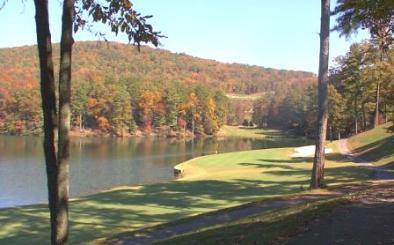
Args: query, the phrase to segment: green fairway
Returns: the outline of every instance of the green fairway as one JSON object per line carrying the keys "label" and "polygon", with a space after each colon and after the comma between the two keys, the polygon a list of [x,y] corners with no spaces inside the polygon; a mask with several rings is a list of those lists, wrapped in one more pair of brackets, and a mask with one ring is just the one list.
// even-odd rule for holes
{"label": "green fairway", "polygon": [[[289,194],[299,192],[308,187],[311,165],[311,158],[291,158],[292,148],[277,148],[271,149],[211,155],[194,159],[177,166],[184,170],[185,178],[176,181],[159,184],[122,188],[72,201],[70,205],[71,243],[80,243],[126,231],[130,231],[194,215],[237,205],[264,198]],[[48,210],[45,205],[33,205],[20,208],[0,209],[0,244],[46,244],[49,240]],[[326,175],[328,184],[341,184],[368,178],[368,170],[355,167],[342,157],[337,154],[331,154],[328,159]]]}
{"label": "green fairway", "polygon": [[267,138],[280,137],[284,136],[284,133],[278,130],[266,130],[258,128],[248,127],[234,126],[224,125],[220,130],[218,134],[220,136],[231,137],[235,137],[256,138]]}
{"label": "green fairway", "polygon": [[305,144],[313,144],[313,141],[302,137],[297,137],[288,133],[284,131],[273,129],[264,129],[252,127],[234,126],[224,125],[216,136],[221,137],[238,137],[247,138],[262,139],[273,142],[278,142],[277,146],[295,146]]}
{"label": "green fairway", "polygon": [[394,134],[392,129],[393,125],[392,123],[388,123],[380,126],[375,129],[367,131],[352,137],[348,141],[350,145],[352,151],[362,158],[366,160],[371,161],[375,165],[381,166],[386,165],[393,166],[394,162]]}

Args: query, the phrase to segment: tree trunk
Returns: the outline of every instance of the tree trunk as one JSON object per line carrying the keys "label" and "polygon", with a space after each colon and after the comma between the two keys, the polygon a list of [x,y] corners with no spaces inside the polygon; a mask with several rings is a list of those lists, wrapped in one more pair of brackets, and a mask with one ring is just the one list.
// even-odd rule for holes
{"label": "tree trunk", "polygon": [[192,119],[192,135],[194,139],[195,133],[195,125],[194,114],[193,112]]}
{"label": "tree trunk", "polygon": [[355,122],[355,134],[358,134],[358,95],[356,95],[355,100],[355,105],[354,103],[355,109],[354,107],[355,113],[355,118],[354,116]]}
{"label": "tree trunk", "polygon": [[82,132],[82,113],[80,110],[79,117],[80,120],[79,121],[79,131]]}
{"label": "tree trunk", "polygon": [[69,188],[69,165],[70,147],[69,136],[71,112],[70,108],[71,88],[71,75],[72,51],[73,39],[72,35],[73,29],[73,22],[74,0],[64,0],[63,5],[62,30],[60,49],[59,93],[59,122],[58,157],[58,178],[59,182],[58,189],[59,195],[58,197],[59,207],[57,219],[57,231],[58,235],[56,240],[56,244],[63,244],[68,242],[68,210]]}
{"label": "tree trunk", "polygon": [[325,153],[324,145],[326,137],[328,113],[328,99],[327,95],[328,87],[328,69],[329,47],[329,36],[330,14],[330,0],[321,0],[321,16],[320,39],[319,71],[318,82],[318,135],[316,141],[315,157],[314,158],[310,188],[318,188],[323,186],[324,175]]}
{"label": "tree trunk", "polygon": [[361,106],[362,108],[362,119],[363,131],[365,131],[367,127],[366,122],[366,114],[365,107],[365,103],[363,102]]}
{"label": "tree trunk", "polygon": [[376,100],[375,111],[374,128],[376,128],[379,124],[379,108],[380,92],[380,83],[378,80],[376,88]]}
{"label": "tree trunk", "polygon": [[48,4],[47,0],[35,0],[36,24],[37,42],[40,66],[40,85],[44,123],[44,152],[47,176],[48,196],[48,202],[50,214],[51,234],[51,240],[53,245],[57,239],[57,211],[59,207],[58,199],[59,195],[57,187],[58,180],[57,177],[57,150],[56,146],[57,142],[57,117],[56,100],[54,74],[52,53],[51,36],[49,27],[48,8]]}
{"label": "tree trunk", "polygon": [[384,111],[385,123],[388,123],[387,114],[387,105],[388,104],[384,103]]}
{"label": "tree trunk", "polygon": [[[374,127],[375,129],[379,124],[379,110],[380,92],[380,81],[377,81],[376,94],[375,110]],[[380,61],[382,64],[383,60],[384,51],[382,48],[380,51]]]}

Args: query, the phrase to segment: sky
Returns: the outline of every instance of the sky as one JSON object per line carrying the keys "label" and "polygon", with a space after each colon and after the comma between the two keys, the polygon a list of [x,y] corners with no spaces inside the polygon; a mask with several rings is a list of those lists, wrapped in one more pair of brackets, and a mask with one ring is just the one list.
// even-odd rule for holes
{"label": "sky", "polygon": [[[179,53],[184,53],[198,57],[212,59],[223,62],[248,64],[280,69],[302,70],[317,73],[318,67],[320,16],[320,0],[314,0],[214,0],[133,0],[135,9],[145,15],[153,15],[149,22],[158,30],[169,38],[162,38],[160,48]],[[33,0],[9,0],[0,12],[0,48],[36,44]],[[351,43],[367,38],[369,33],[360,32],[348,40],[344,37],[339,37],[338,33],[331,31],[330,42],[330,65],[336,56],[345,54]],[[60,38],[61,18],[61,0],[49,0],[50,16],[50,25],[53,42],[59,42]],[[122,35],[116,36],[112,35],[104,25],[98,25],[96,29],[107,33],[107,40],[127,43],[127,37]],[[99,40],[89,32],[83,31],[77,33],[74,37],[76,41],[89,40]],[[335,7],[335,0],[331,0],[331,9]],[[335,25],[335,17],[331,17],[331,25]]]}

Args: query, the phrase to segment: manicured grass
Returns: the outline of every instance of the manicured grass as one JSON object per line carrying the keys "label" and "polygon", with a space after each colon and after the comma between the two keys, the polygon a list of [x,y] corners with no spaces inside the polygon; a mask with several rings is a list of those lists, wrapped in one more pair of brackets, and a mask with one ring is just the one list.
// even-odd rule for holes
{"label": "manicured grass", "polygon": [[[269,186],[270,188],[262,188],[270,194],[276,194],[275,187],[281,189],[287,184],[286,188],[295,187],[302,189],[307,188],[310,172],[312,157],[300,158],[292,158],[293,148],[276,148],[274,149],[258,150],[254,151],[226,153],[201,157],[190,160],[176,166],[176,168],[181,169],[184,175],[183,181],[212,180],[223,180],[231,182],[247,181],[254,186],[259,185],[263,187]],[[356,174],[365,173],[363,169],[356,168],[351,172],[345,172],[341,175],[338,170],[345,168],[353,168],[353,166],[347,159],[336,153],[328,155],[328,165],[327,163],[328,173],[327,178],[328,184],[332,184],[338,181],[345,181],[353,178]]]}
{"label": "manicured grass", "polygon": [[362,158],[367,160],[378,166],[388,165],[393,166],[394,164],[394,133],[392,129],[393,125],[392,123],[388,123],[380,126],[375,129],[367,131],[352,137],[348,141],[350,145],[352,151],[354,152]]}
{"label": "manicured grass", "polygon": [[[300,192],[308,187],[311,165],[311,158],[290,158],[293,148],[278,148],[272,149],[211,155],[194,159],[178,166],[185,171],[185,177],[177,181],[159,184],[121,188],[70,202],[71,243],[81,243],[127,231],[131,231],[206,212],[217,210],[242,204],[260,199]],[[48,212],[45,205],[33,205],[20,208],[0,209],[0,244],[46,244],[49,240]],[[326,171],[327,183],[331,185],[347,183],[368,178],[368,170],[355,167],[337,154],[332,154],[329,158]]]}
{"label": "manicured grass", "polygon": [[268,130],[250,127],[224,125],[220,130],[218,134],[220,136],[231,137],[235,137],[256,138],[260,138],[258,139],[273,137],[280,137],[284,136],[284,133],[278,130]]}
{"label": "manicured grass", "polygon": [[223,137],[236,137],[258,139],[263,139],[272,144],[273,143],[277,142],[277,145],[282,147],[285,146],[295,146],[311,144],[314,142],[302,137],[297,137],[283,131],[274,129],[264,129],[252,127],[234,126],[224,125],[220,130],[216,136]]}

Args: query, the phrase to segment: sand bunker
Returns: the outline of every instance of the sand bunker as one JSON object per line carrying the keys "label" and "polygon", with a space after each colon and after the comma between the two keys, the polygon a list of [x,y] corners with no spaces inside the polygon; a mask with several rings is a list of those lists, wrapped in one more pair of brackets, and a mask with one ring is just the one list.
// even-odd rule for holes
{"label": "sand bunker", "polygon": [[[311,146],[307,146],[299,147],[294,149],[295,153],[292,154],[291,157],[313,157],[315,152],[315,145],[309,145]],[[334,151],[330,148],[325,148],[325,153],[331,153]]]}

